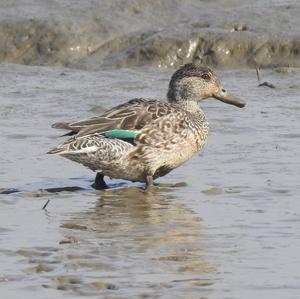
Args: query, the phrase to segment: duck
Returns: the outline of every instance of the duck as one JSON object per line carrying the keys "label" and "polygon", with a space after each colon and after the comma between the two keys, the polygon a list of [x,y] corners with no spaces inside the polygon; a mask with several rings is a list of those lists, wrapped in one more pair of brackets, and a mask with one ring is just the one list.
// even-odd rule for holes
{"label": "duck", "polygon": [[57,123],[51,126],[58,129],[65,129],[70,131],[65,135],[71,136],[61,144],[50,150],[47,154],[55,154],[84,165],[96,173],[94,188],[99,189],[109,188],[104,179],[105,176],[115,179],[121,179],[136,182],[142,182],[146,184],[146,191],[154,187],[154,180],[165,175],[185,162],[202,149],[207,140],[209,129],[208,121],[199,103],[208,98],[213,98],[225,103],[241,108],[247,104],[244,100],[227,92],[223,87],[217,74],[209,67],[193,62],[182,66],[173,73],[170,80],[167,95],[167,101],[144,98],[136,98],[107,110],[101,115],[77,121]]}

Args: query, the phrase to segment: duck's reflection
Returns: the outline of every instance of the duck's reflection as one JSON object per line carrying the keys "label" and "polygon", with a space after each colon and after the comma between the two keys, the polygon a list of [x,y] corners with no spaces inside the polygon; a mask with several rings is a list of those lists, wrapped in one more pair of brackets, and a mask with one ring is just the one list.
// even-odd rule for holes
{"label": "duck's reflection", "polygon": [[74,215],[71,219],[62,224],[65,240],[76,240],[70,244],[63,245],[70,251],[67,255],[69,268],[88,268],[99,279],[108,279],[114,284],[132,288],[157,288],[166,287],[174,289],[193,286],[190,296],[198,287],[209,286],[212,282],[208,280],[207,273],[214,271],[213,267],[206,263],[203,259],[201,232],[202,228],[201,221],[192,211],[182,204],[175,203],[178,199],[173,198],[177,188],[166,186],[161,186],[155,191],[149,194],[138,188],[129,188],[109,190],[101,192],[98,202],[94,208]]}

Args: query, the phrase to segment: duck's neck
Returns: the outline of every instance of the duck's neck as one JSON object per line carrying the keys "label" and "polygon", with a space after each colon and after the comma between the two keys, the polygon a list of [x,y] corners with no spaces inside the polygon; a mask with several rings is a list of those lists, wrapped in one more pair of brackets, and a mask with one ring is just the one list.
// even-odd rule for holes
{"label": "duck's neck", "polygon": [[202,113],[202,111],[199,106],[199,104],[195,101],[181,101],[183,102],[179,103],[182,108],[183,109],[191,113],[197,113],[201,111]]}
{"label": "duck's neck", "polygon": [[188,112],[190,120],[190,127],[191,129],[195,134],[199,136],[199,138],[197,142],[197,150],[198,150],[202,147],[205,142],[206,138],[207,139],[209,127],[208,122],[204,113],[196,100],[190,100],[182,99],[176,100],[176,98],[171,98],[168,92],[168,101],[171,103],[175,103],[179,105],[183,109]]}
{"label": "duck's neck", "polygon": [[179,91],[175,88],[169,88],[167,95],[167,98],[170,103],[175,103],[181,106],[182,108],[183,109],[191,113],[198,113],[199,111],[203,112],[202,111],[199,106],[198,101],[198,99],[194,99],[192,95],[192,94],[183,93],[181,89]]}
{"label": "duck's neck", "polygon": [[191,113],[197,113],[202,112],[201,107],[200,109],[198,102],[194,100],[182,100],[182,99],[179,101],[168,98],[168,101],[171,103],[179,104],[182,109],[187,111]]}

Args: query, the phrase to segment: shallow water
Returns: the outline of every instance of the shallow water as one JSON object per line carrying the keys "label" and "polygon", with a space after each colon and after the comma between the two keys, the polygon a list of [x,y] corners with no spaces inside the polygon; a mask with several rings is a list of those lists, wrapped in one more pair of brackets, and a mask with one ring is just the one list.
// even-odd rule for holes
{"label": "shallow water", "polygon": [[[1,148],[0,191],[0,290],[1,298],[31,298],[38,292],[40,298],[56,298],[86,296],[92,298],[300,298],[299,246],[300,216],[299,209],[300,179],[299,70],[288,69],[263,72],[263,79],[274,84],[277,88],[257,87],[255,72],[250,70],[219,71],[225,88],[247,99],[248,106],[243,110],[212,100],[202,103],[210,123],[211,132],[205,149],[184,165],[158,181],[159,187],[149,195],[142,190],[143,185],[120,181],[108,181],[111,190],[96,191],[90,187],[94,174],[81,166],[65,159],[46,155],[47,150],[60,142],[58,137],[62,132],[49,128],[53,122],[85,117],[137,96],[161,97],[165,95],[171,70],[143,69],[125,69],[116,71],[94,72],[46,67],[34,67],[14,65],[0,65],[0,72],[6,75],[0,77]],[[41,207],[50,199],[45,211]]]}

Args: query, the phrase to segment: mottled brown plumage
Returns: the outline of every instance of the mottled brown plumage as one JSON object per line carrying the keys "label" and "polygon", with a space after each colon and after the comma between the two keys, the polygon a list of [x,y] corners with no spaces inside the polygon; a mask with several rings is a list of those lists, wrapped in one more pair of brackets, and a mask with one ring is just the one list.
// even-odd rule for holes
{"label": "mottled brown plumage", "polygon": [[[206,141],[208,134],[208,123],[203,112],[197,103],[209,97],[213,97],[227,103],[242,107],[246,103],[235,97],[228,95],[221,85],[217,75],[209,68],[192,63],[185,65],[175,72],[170,81],[168,93],[168,103],[150,99],[134,99],[124,104],[115,107],[109,110],[102,115],[81,121],[55,124],[55,128],[69,129],[75,135],[48,153],[59,154],[67,158],[80,163],[101,174],[100,181],[106,186],[102,179],[104,175],[113,178],[120,178],[133,181],[145,181],[149,187],[155,178],[163,176],[186,161],[202,148]],[[136,132],[131,140],[125,139],[120,136],[116,138],[105,137],[106,132],[113,129],[132,130]]]}
{"label": "mottled brown plumage", "polygon": [[169,103],[165,103],[157,100],[137,98],[131,100],[128,102],[117,106],[107,111],[102,115],[79,121],[64,123],[57,123],[51,126],[55,128],[71,130],[73,134],[77,134],[77,137],[89,135],[95,133],[102,133],[109,130],[117,128],[128,130],[134,129],[138,130],[142,128],[151,121],[169,113],[174,112],[178,109],[178,105],[173,105]]}

